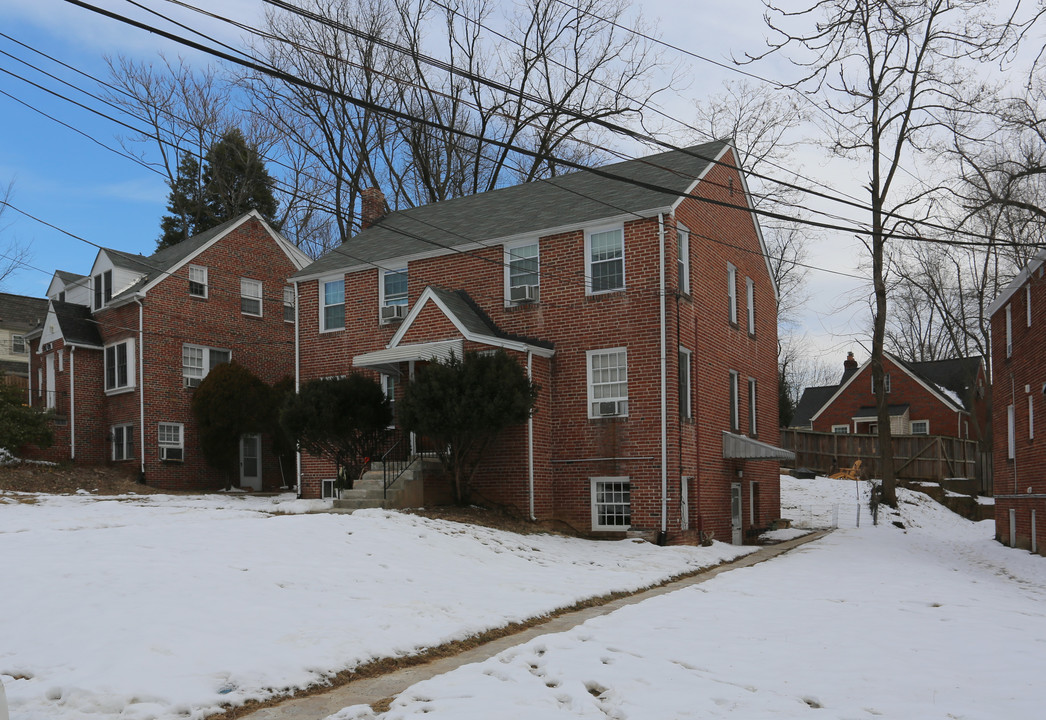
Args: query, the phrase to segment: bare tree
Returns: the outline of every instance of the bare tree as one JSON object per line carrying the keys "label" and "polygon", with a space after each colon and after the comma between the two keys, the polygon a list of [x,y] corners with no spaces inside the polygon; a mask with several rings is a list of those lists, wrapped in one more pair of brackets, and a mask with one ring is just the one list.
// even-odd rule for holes
{"label": "bare tree", "polygon": [[[19,270],[31,259],[30,247],[12,239],[0,248],[0,288],[3,288],[6,280]],[[9,228],[9,224],[5,224],[4,219],[13,190],[14,184],[12,180],[4,187],[0,189],[0,236]]]}
{"label": "bare tree", "polygon": [[[971,0],[820,0],[803,10],[792,11],[776,6],[772,0],[765,0],[767,25],[778,34],[763,57],[772,53],[795,51],[799,54],[791,60],[804,74],[793,84],[814,93],[830,120],[831,147],[836,153],[868,163],[869,231],[865,244],[871,258],[874,300],[871,366],[876,386],[883,501],[896,506],[896,497],[889,413],[883,380],[883,359],[887,313],[887,247],[903,226],[896,218],[915,209],[926,195],[926,188],[901,188],[904,165],[920,153],[940,126],[940,114],[970,104],[975,88],[963,66],[984,56],[1001,42],[1000,33],[980,20],[983,3]],[[791,29],[798,24],[809,28]]]}

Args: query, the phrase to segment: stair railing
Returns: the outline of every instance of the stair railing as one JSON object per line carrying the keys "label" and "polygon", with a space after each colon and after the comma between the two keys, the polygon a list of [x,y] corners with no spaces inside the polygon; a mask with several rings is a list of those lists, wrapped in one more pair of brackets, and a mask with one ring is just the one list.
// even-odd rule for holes
{"label": "stair railing", "polygon": [[411,442],[410,433],[398,428],[388,430],[386,441],[387,445],[381,456],[383,472],[383,498],[387,499],[388,491],[398,478],[404,474],[414,460],[411,450]]}

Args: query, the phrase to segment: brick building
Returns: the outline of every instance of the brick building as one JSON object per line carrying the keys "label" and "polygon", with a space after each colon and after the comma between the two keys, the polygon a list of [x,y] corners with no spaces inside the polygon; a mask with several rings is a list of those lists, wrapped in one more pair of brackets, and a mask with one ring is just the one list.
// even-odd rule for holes
{"label": "brick building", "polygon": [[[269,384],[294,373],[293,293],[285,279],[306,265],[309,259],[253,211],[147,257],[101,248],[88,275],[56,272],[48,291],[49,301],[43,325],[30,334],[30,401],[54,411],[55,444],[42,454],[49,459],[124,466],[151,485],[166,489],[212,489],[224,486],[228,478],[206,464],[202,456],[190,405],[194,388],[219,362],[239,362]],[[233,483],[259,490],[284,485],[279,465],[261,436],[244,436],[241,441],[241,473]]]}
{"label": "brick building", "polygon": [[[517,359],[541,388],[535,415],[528,424],[505,432],[478,470],[473,496],[538,520],[557,519],[589,534],[619,534],[628,530],[666,539],[695,539],[699,530],[736,542],[779,516],[779,459],[791,456],[777,447],[777,298],[758,224],[730,143],[714,143],[388,214],[377,190],[366,193],[362,232],[295,275],[299,331],[298,381],[361,370],[379,377],[394,400],[420,364],[472,350],[502,348]],[[302,457],[300,488],[305,497],[319,497],[335,469],[316,458]]]}
{"label": "brick building", "polygon": [[[884,352],[884,374],[893,435],[932,435],[977,440],[990,437],[989,415],[984,360],[979,357],[920,362],[907,362]],[[805,388],[790,426],[821,432],[876,434],[878,417],[870,360],[860,365],[849,352],[838,385]]]}
{"label": "brick building", "polygon": [[3,382],[25,389],[28,385],[29,357],[29,347],[25,336],[42,322],[47,309],[47,300],[5,293],[0,293],[0,374]]}
{"label": "brick building", "polygon": [[1039,252],[994,301],[989,308],[991,319],[994,424],[993,473],[995,501],[996,539],[1005,544],[1043,553],[1046,546],[1046,447],[1042,430],[1036,435],[1036,410],[1041,418],[1046,392],[1046,376],[1041,361],[1046,349],[1046,255],[1045,250]]}

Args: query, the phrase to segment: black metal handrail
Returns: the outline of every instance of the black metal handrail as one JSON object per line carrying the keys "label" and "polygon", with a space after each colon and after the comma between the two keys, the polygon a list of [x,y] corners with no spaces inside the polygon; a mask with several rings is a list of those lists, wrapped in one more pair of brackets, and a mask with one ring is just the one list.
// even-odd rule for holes
{"label": "black metal handrail", "polygon": [[410,433],[398,428],[388,430],[386,437],[386,444],[381,455],[381,459],[383,471],[383,498],[387,498],[388,490],[412,463],[414,459],[411,449],[411,442]]}

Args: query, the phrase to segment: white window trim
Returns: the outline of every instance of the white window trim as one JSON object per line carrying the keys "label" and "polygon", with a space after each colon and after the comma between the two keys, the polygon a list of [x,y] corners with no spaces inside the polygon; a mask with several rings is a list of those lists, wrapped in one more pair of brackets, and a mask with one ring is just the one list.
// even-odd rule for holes
{"label": "white window trim", "polygon": [[103,309],[111,301],[113,294],[113,269],[107,269],[93,276],[91,281],[92,303],[92,310],[98,310]]}
{"label": "white window trim", "polygon": [[737,289],[736,285],[737,281],[737,268],[733,264],[728,262],[727,267],[728,301],[728,314],[729,322],[733,325],[737,325],[738,319],[738,304]]}
{"label": "white window trim", "polygon": [[[296,314],[295,309],[294,287],[292,285],[284,286],[283,295],[284,322],[294,323]],[[287,317],[287,309],[291,310],[290,318]]]}
{"label": "white window trim", "polygon": [[[182,449],[182,462],[185,458],[184,450],[185,436],[183,423],[169,422],[160,421],[157,425],[157,442],[158,448],[168,447]],[[177,443],[161,440],[161,429],[165,426],[178,428],[178,439]],[[180,461],[171,461],[175,463]]]}
{"label": "white window trim", "polygon": [[[189,296],[201,299],[207,299],[209,296],[209,280],[208,269],[206,266],[188,265],[189,281]],[[203,290],[202,294],[194,293],[192,289],[192,282],[203,285]],[[202,282],[193,279],[193,275],[194,271],[202,273]]]}
{"label": "white window trim", "polygon": [[[910,434],[915,435],[929,435],[930,426],[929,424],[929,420],[911,420],[909,426],[910,424]],[[925,427],[925,432],[918,432],[914,429],[916,425],[920,425]]]}
{"label": "white window trim", "polygon": [[[136,374],[135,341],[132,337],[108,344],[103,349],[103,387],[106,395],[112,395],[133,391],[136,387]],[[108,370],[108,356],[109,348],[114,348],[122,345],[127,345],[127,384],[123,385],[116,384],[112,386],[109,385]]]}
{"label": "white window trim", "polygon": [[1028,396],[1028,426],[1029,440],[1034,439],[1034,395],[1030,394]]}
{"label": "white window trim", "polygon": [[729,416],[730,430],[733,432],[738,432],[740,428],[739,419],[739,372],[731,370],[729,372],[729,408],[730,418]]}
{"label": "white window trim", "polygon": [[749,376],[748,381],[748,390],[749,434],[754,438],[757,434],[757,382],[755,378]]}
{"label": "white window trim", "polygon": [[1012,356],[1013,343],[1012,340],[1012,308],[1010,304],[1007,304],[1005,308],[1005,330],[1006,336],[1005,355],[1006,359]]}
{"label": "white window trim", "polygon": [[1007,459],[1012,460],[1015,458],[1015,406],[1011,404],[1007,406]]}
{"label": "white window trim", "polygon": [[[213,347],[190,343],[182,343],[182,359],[181,363],[183,379],[197,379],[201,381],[207,376],[212,368],[211,353],[216,352],[228,353],[229,358],[228,362],[232,362],[232,351],[228,349]],[[184,356],[186,349],[193,349],[202,351],[203,355],[203,360],[202,375],[198,376],[186,372],[187,368]]]}
{"label": "white window trim", "polygon": [[1032,322],[1031,290],[1030,281],[1025,287],[1026,287],[1026,326],[1031,328]]}
{"label": "white window trim", "polygon": [[632,525],[602,525],[597,522],[599,515],[597,503],[597,489],[600,483],[629,483],[629,521],[631,518],[631,495],[630,478],[627,476],[617,476],[613,477],[594,477],[590,478],[591,523],[593,531],[627,531]]}
{"label": "white window trim", "polygon": [[754,336],[756,331],[755,318],[755,288],[754,281],[750,278],[746,277],[746,290],[747,312],[748,333]]}
{"label": "white window trim", "polygon": [[[626,347],[618,347],[586,351],[587,400],[588,414],[589,419],[599,419],[605,417],[628,417],[629,413],[628,382],[628,356]],[[599,355],[608,355],[616,353],[625,353],[624,363],[625,377],[624,381],[626,392],[625,396],[595,399],[592,366],[592,357]],[[624,411],[614,416],[602,416],[593,411],[593,406],[598,402],[612,402],[623,403]]]}
{"label": "white window trim", "polygon": [[676,228],[677,232],[677,245],[680,253],[678,261],[678,265],[682,267],[682,272],[679,281],[680,291],[688,296],[691,292],[691,274],[690,251],[690,231],[682,224],[677,222]]}
{"label": "white window trim", "polygon": [[409,272],[407,266],[395,269],[378,269],[379,301],[379,307],[385,307],[390,304],[386,297],[385,282],[387,275],[402,274],[407,275],[408,281],[408,292],[403,298],[404,302],[395,304],[407,305],[409,302]]}
{"label": "white window trim", "polygon": [[835,424],[831,426],[831,432],[834,434],[850,434],[850,426],[847,424]]}
{"label": "white window trim", "polygon": [[[11,337],[11,350],[12,354],[28,354],[28,346],[25,340],[25,336],[21,334],[13,334]],[[21,344],[21,350],[16,349],[16,344]]]}
{"label": "white window trim", "polygon": [[[110,429],[111,447],[110,457],[112,461],[117,462],[131,460],[135,459],[134,456],[133,438],[134,434],[134,425],[130,423],[112,425]],[[124,452],[123,457],[117,457],[116,432],[119,428],[122,434],[122,445]],[[132,440],[128,448],[127,433],[130,429]]]}
{"label": "white window trim", "polygon": [[[254,279],[241,277],[240,282],[241,314],[251,317],[263,317],[264,303],[264,296],[263,281]],[[249,312],[243,309],[243,300],[252,300],[258,302],[258,313]],[[257,289],[257,294],[251,294],[249,290],[253,284]]]}
{"label": "white window trim", "polygon": [[541,254],[540,243],[538,239],[528,239],[505,244],[503,247],[504,257],[503,261],[504,267],[504,297],[506,306],[514,306],[521,303],[511,301],[510,296],[510,292],[513,287],[511,275],[512,251],[524,247],[537,246],[538,280],[537,287],[540,287],[541,273]]}
{"label": "white window trim", "polygon": [[[319,312],[318,325],[320,333],[337,332],[345,330],[347,315],[344,311],[346,307],[345,279],[344,275],[321,278],[318,281],[318,304]],[[342,302],[337,304],[327,305],[326,300],[325,285],[332,282],[342,282],[343,294]],[[326,308],[339,306],[343,307],[343,321],[341,326],[330,328],[326,327],[325,314]]]}
{"label": "white window trim", "polygon": [[[890,373],[886,372],[888,373],[884,373],[884,386],[886,395],[891,393],[891,384]],[[875,379],[874,374],[870,374],[871,393],[874,395],[876,392]]]}
{"label": "white window trim", "polygon": [[[601,295],[624,291],[627,287],[627,274],[625,244],[625,232],[622,223],[608,226],[586,228],[584,238],[585,268],[586,295]],[[621,287],[602,290],[593,290],[592,285],[593,274],[592,270],[591,241],[593,235],[615,230],[621,232],[621,241],[622,255],[621,259],[622,273]]]}
{"label": "white window trim", "polygon": [[678,350],[679,354],[679,361],[681,368],[685,368],[686,394],[684,397],[680,391],[680,415],[682,419],[689,420],[693,419],[693,402],[692,404],[693,390],[692,352],[681,345]]}
{"label": "white window trim", "polygon": [[56,352],[58,365],[57,368],[58,372],[64,372],[64,351],[60,349]]}

